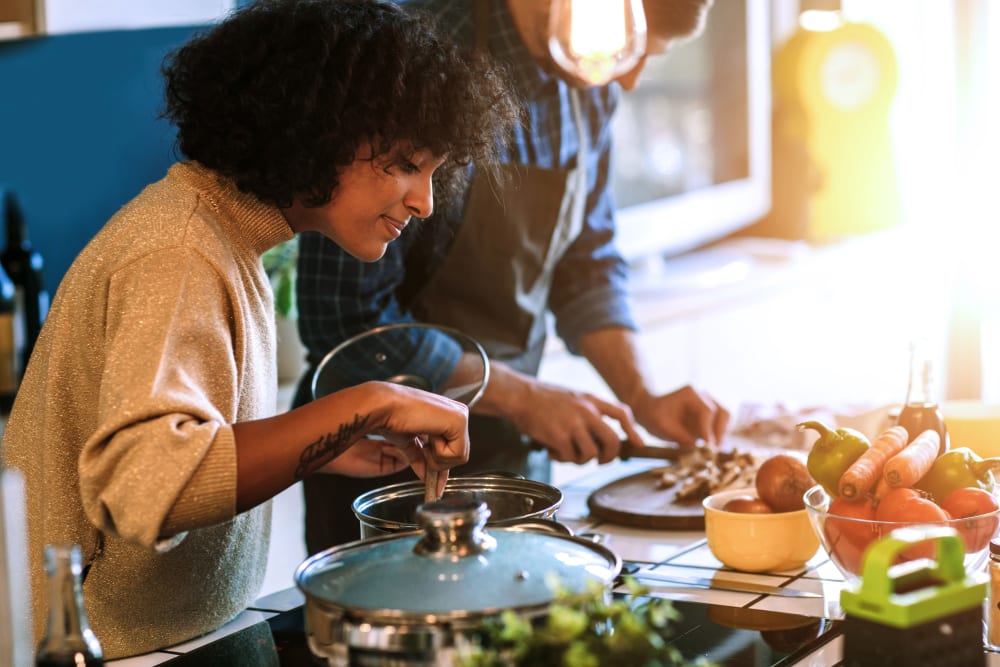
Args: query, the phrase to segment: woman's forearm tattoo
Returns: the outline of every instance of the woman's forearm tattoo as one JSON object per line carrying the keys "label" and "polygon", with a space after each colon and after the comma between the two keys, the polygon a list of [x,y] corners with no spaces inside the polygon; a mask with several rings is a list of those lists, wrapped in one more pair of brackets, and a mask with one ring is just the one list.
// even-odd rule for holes
{"label": "woman's forearm tattoo", "polygon": [[354,440],[356,435],[366,427],[370,420],[370,415],[356,415],[351,423],[341,424],[336,432],[326,434],[314,442],[307,445],[300,456],[299,464],[295,471],[296,478],[300,479],[318,467],[317,462],[326,463],[346,451]]}

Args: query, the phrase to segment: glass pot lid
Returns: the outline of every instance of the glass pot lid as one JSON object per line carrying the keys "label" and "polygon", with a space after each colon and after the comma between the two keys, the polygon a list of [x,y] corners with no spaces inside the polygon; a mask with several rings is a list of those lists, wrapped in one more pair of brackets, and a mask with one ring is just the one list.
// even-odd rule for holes
{"label": "glass pot lid", "polygon": [[404,322],[380,326],[353,336],[336,346],[322,359],[313,375],[311,387],[313,399],[371,380],[386,381],[437,393],[471,406],[479,400],[489,379],[489,362],[487,354],[478,341],[458,330],[447,326],[416,322]]}
{"label": "glass pot lid", "polygon": [[583,591],[592,581],[609,587],[621,569],[620,559],[606,548],[586,540],[556,534],[497,527],[483,530],[489,514],[486,504],[462,493],[420,506],[417,517],[424,529],[336,546],[304,561],[295,572],[296,585],[310,598],[361,614],[464,616],[547,605],[553,599],[553,581],[570,590]]}

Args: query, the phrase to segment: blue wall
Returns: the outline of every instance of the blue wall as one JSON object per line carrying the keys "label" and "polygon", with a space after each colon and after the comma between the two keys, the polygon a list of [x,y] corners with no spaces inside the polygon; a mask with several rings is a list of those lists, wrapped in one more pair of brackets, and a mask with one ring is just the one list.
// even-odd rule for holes
{"label": "blue wall", "polygon": [[175,159],[173,127],[157,117],[162,109],[161,61],[168,51],[185,42],[200,26],[77,34],[0,42],[0,183],[13,189],[23,208],[32,241],[45,258],[45,281],[52,294],[75,256],[113,213],[149,183],[160,178]]}

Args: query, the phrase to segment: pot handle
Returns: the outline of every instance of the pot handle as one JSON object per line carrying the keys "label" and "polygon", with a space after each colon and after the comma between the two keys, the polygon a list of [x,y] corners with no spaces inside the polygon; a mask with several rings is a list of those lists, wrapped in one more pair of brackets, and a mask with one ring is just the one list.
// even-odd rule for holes
{"label": "pot handle", "polygon": [[569,537],[573,537],[573,530],[568,526],[552,519],[530,518],[523,519],[497,522],[494,526],[498,528],[537,532],[555,534]]}
{"label": "pot handle", "polygon": [[607,541],[608,535],[605,533],[594,531],[585,531],[577,534],[577,537],[589,540],[597,544],[602,544]]}

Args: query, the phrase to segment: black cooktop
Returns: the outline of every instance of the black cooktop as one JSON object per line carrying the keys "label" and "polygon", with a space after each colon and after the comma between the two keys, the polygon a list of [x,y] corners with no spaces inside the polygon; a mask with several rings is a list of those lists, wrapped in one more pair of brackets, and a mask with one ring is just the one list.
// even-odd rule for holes
{"label": "black cooktop", "polygon": [[[681,601],[672,601],[682,619],[672,624],[674,644],[688,660],[701,655],[724,667],[775,667],[791,665],[838,634],[840,622],[790,614]],[[311,655],[305,639],[302,608],[298,608],[281,614],[164,663],[165,667],[326,667],[326,662]]]}

